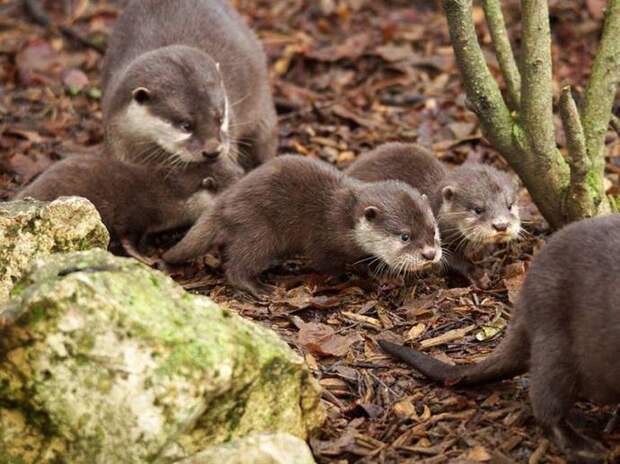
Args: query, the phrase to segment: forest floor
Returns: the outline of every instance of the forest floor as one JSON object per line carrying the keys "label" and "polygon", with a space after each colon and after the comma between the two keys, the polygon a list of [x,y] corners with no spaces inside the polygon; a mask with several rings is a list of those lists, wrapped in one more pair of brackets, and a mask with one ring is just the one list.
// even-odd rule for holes
{"label": "forest floor", "polygon": [[[267,279],[280,287],[267,304],[259,304],[241,297],[225,284],[221,272],[200,261],[172,276],[191,291],[203,293],[274,330],[302,354],[323,387],[328,420],[311,445],[318,462],[420,462],[564,463],[563,457],[533,420],[527,396],[527,376],[480,388],[452,389],[435,385],[383,354],[375,341],[381,337],[410,342],[445,360],[471,362],[491,352],[509,319],[511,305],[532,256],[542,245],[547,228],[524,190],[519,203],[529,233],[524,240],[499,248],[481,261],[492,282],[486,291],[435,275],[418,276],[414,281],[339,279],[313,274],[293,275],[275,271]],[[263,41],[269,59],[280,124],[280,153],[295,152],[346,167],[358,154],[385,141],[414,141],[433,148],[439,158],[454,165],[471,159],[506,167],[481,136],[476,119],[468,110],[450,46],[445,19],[433,2],[402,0],[238,0],[234,2]],[[99,83],[101,54],[34,24],[21,8],[21,0],[0,0],[0,200],[5,200],[52,163],[74,153],[99,153],[102,135]],[[585,83],[597,41],[603,1],[552,1],[554,71],[558,84],[573,83],[578,89]],[[53,22],[69,25],[95,43],[105,45],[122,1],[43,1]],[[620,453],[620,427],[608,435],[601,432],[610,417],[611,409],[583,403],[575,410],[575,423],[595,436],[602,436],[606,445]],[[610,133],[608,172],[611,189],[617,188],[620,169],[620,141]],[[498,73],[480,8],[475,8],[475,19],[493,71]],[[514,38],[518,33],[518,10],[513,1],[504,2]],[[155,241],[153,253],[170,241],[170,236]]]}

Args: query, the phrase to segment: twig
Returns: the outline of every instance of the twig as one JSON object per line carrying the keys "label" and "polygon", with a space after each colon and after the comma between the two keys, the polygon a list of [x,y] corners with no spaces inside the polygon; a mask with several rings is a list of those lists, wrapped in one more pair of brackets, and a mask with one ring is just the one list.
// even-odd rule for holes
{"label": "twig", "polygon": [[521,76],[515,60],[499,0],[483,0],[482,4],[493,44],[504,80],[506,84],[508,97],[510,105],[514,110],[518,110],[520,105],[521,93]]}
{"label": "twig", "polygon": [[69,27],[62,25],[54,25],[37,0],[24,0],[25,9],[34,21],[41,26],[50,29],[56,29],[63,35],[69,39],[74,41],[85,47],[93,49],[101,54],[105,54],[105,48],[91,41]]}
{"label": "twig", "polygon": [[515,148],[512,136],[513,121],[509,110],[504,101],[500,90],[489,70],[478,41],[472,18],[472,0],[444,0],[444,7],[448,21],[450,35],[458,65],[462,75],[469,103],[480,120],[484,132],[494,146],[506,156],[515,152]]}
{"label": "twig", "polygon": [[593,62],[592,72],[585,89],[582,122],[585,132],[587,152],[592,164],[592,171],[602,193],[603,190],[603,180],[605,166],[604,153],[604,139],[610,123],[610,118],[617,86],[620,81],[620,36],[620,0],[610,0],[607,10],[601,40]]}
{"label": "twig", "polygon": [[552,73],[551,56],[551,43],[548,6],[546,0],[522,0],[522,77],[521,106],[524,126],[530,147],[538,157],[548,157],[556,148],[553,115]]}
{"label": "twig", "polygon": [[572,96],[570,85],[562,89],[559,104],[559,109],[566,138],[570,160],[570,172],[571,178],[569,192],[570,200],[567,204],[567,212],[571,219],[578,219],[592,215],[590,191],[587,181],[588,173],[590,169],[590,161],[587,155],[586,146],[586,141],[577,106]]}

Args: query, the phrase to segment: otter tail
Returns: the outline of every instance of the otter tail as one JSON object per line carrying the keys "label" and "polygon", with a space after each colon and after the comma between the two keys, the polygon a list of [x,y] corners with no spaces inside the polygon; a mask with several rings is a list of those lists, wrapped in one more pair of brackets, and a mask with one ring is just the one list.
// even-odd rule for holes
{"label": "otter tail", "polygon": [[467,365],[450,365],[418,351],[383,340],[379,340],[379,345],[389,354],[403,361],[417,370],[433,381],[442,383],[446,385],[472,385],[503,380],[525,373],[528,368],[530,345],[527,334],[522,326],[517,321],[513,321],[504,339],[494,351],[485,359],[478,363]]}
{"label": "otter tail", "polygon": [[184,262],[201,256],[207,253],[216,243],[220,227],[215,214],[209,211],[202,214],[196,223],[190,229],[180,242],[164,253],[163,258],[165,262],[172,264]]}

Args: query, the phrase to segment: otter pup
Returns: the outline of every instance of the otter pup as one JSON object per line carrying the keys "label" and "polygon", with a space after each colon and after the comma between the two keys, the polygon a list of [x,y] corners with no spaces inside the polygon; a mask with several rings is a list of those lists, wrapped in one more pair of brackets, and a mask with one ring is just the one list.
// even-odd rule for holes
{"label": "otter pup", "polygon": [[94,204],[113,238],[118,239],[128,254],[150,265],[155,262],[139,254],[136,244],[148,234],[193,224],[216,193],[241,178],[243,171],[235,162],[225,158],[195,164],[194,168],[183,173],[183,181],[175,171],[183,172],[180,167],[174,170],[152,169],[142,165],[126,164],[120,161],[94,156],[74,156],[54,164],[17,195],[15,199],[31,198],[48,202],[62,196],[79,196],[87,198]]}
{"label": "otter pup", "polygon": [[406,182],[431,198],[431,202],[440,227],[442,241],[448,248],[446,261],[449,267],[475,281],[473,265],[465,257],[469,251],[474,251],[484,245],[509,241],[518,237],[521,230],[519,212],[516,203],[517,185],[509,175],[490,166],[481,164],[465,164],[449,172],[427,149],[415,144],[387,143],[363,155],[349,166],[345,173],[350,176],[368,182],[392,179]]}
{"label": "otter pup", "polygon": [[251,172],[219,196],[178,244],[163,255],[164,261],[176,263],[196,257],[218,246],[224,246],[225,272],[230,283],[257,296],[268,288],[258,282],[258,276],[276,259],[282,259],[295,254],[305,254],[312,268],[327,273],[343,271],[347,264],[353,264],[365,258],[374,257],[395,271],[415,271],[440,260],[442,256],[438,230],[428,199],[406,184],[395,181],[368,183],[349,178],[328,163],[293,155],[284,155],[274,159]]}
{"label": "otter pup", "polygon": [[226,0],[132,0],[119,17],[104,60],[103,71],[103,114],[107,151],[115,158],[126,161],[180,165],[184,163],[200,162],[220,155],[240,155],[239,160],[246,171],[275,155],[277,144],[277,120],[268,79],[265,54],[257,38]]}
{"label": "otter pup", "polygon": [[593,452],[590,440],[582,436],[567,423],[567,413],[578,397],[604,403],[618,403],[620,399],[620,268],[620,215],[614,215],[585,220],[569,225],[555,234],[534,259],[522,287],[507,334],[495,351],[483,361],[475,364],[451,366],[422,353],[385,341],[379,342],[384,350],[415,368],[432,380],[449,385],[468,385],[505,379],[530,371],[530,397],[535,417],[569,453],[580,459],[590,458]]}

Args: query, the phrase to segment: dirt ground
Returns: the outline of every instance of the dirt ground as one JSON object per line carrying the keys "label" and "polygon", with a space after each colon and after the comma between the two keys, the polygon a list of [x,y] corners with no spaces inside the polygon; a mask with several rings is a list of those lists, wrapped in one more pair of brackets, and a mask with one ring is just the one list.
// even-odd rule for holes
{"label": "dirt ground", "polygon": [[[498,463],[560,463],[565,461],[535,423],[527,398],[527,377],[485,387],[461,389],[439,387],[383,355],[375,340],[382,337],[409,342],[443,359],[464,362],[476,360],[492,350],[510,318],[511,303],[533,255],[541,246],[548,230],[524,191],[519,202],[527,232],[521,241],[498,248],[481,261],[492,282],[487,290],[472,289],[465,282],[427,274],[410,280],[343,278],[275,271],[266,278],[280,287],[267,304],[258,304],[240,296],[227,286],[212,259],[186,266],[172,276],[190,290],[203,293],[274,330],[303,355],[323,387],[328,420],[311,445],[318,462],[441,463],[489,462]],[[280,125],[280,153],[295,152],[346,167],[360,152],[386,141],[415,141],[432,148],[446,163],[457,164],[470,160],[506,166],[482,137],[475,116],[468,111],[448,37],[446,24],[438,2],[399,0],[238,0],[234,3],[256,30],[268,54]],[[35,24],[23,11],[20,0],[0,0],[0,200],[9,199],[17,190],[57,160],[75,153],[97,153],[101,150],[102,132],[99,79],[100,53]],[[551,1],[554,38],[554,70],[558,86],[571,82],[579,90],[587,78],[600,29],[603,0],[565,1]],[[54,23],[67,25],[98,47],[103,47],[121,7],[122,1],[46,0],[42,1]],[[585,403],[575,409],[575,423],[620,453],[620,427],[608,435],[602,432],[612,410]],[[607,140],[609,189],[617,189],[620,166],[620,140],[610,132]],[[498,71],[480,8],[475,8],[475,19],[493,71]],[[504,3],[513,37],[519,38],[518,6],[513,0]],[[169,235],[154,240],[151,253],[158,253],[174,238]]]}

